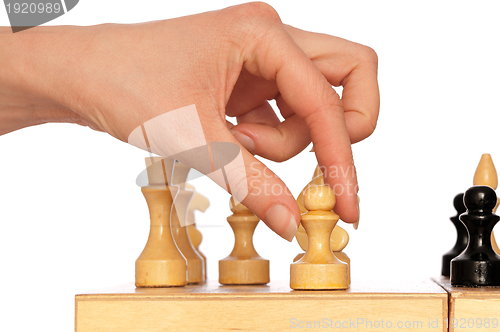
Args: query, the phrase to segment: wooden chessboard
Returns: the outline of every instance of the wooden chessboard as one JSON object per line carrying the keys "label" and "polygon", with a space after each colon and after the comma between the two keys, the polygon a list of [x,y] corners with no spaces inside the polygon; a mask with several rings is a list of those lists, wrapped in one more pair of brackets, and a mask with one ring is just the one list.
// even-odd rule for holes
{"label": "wooden chessboard", "polygon": [[398,283],[369,281],[359,282],[353,280],[350,290],[328,291],[294,291],[290,289],[288,282],[275,282],[262,286],[223,286],[213,280],[201,285],[190,285],[179,288],[137,288],[132,284],[76,295],[76,316],[75,323],[77,332],[100,331],[113,332],[144,331],[224,331],[228,330],[257,331],[320,330],[370,331],[388,328],[394,331],[447,331],[446,320],[448,316],[448,293],[432,280]]}
{"label": "wooden chessboard", "polygon": [[476,288],[454,287],[451,286],[449,278],[441,277],[433,279],[446,290],[449,295],[449,331],[490,331],[500,329],[500,288],[486,287]]}

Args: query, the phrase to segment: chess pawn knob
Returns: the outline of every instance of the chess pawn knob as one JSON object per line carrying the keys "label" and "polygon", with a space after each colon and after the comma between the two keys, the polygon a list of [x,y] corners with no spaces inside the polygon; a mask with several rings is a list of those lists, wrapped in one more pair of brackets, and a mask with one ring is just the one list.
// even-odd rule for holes
{"label": "chess pawn knob", "polygon": [[492,158],[490,154],[483,154],[478,165],[474,175],[473,182],[474,185],[486,185],[496,189],[498,185],[498,178],[497,174]]}
{"label": "chess pawn knob", "polygon": [[189,204],[195,192],[187,190],[179,190],[179,192],[175,199],[174,206],[172,210],[172,233],[175,243],[180,251],[187,261],[187,280],[188,284],[193,284],[203,282],[205,281],[205,270],[203,257],[201,257],[193,246],[189,238],[188,231],[186,226],[187,210]]}
{"label": "chess pawn knob", "polygon": [[468,212],[461,215],[460,219],[466,227],[469,235],[469,240],[467,248],[457,257],[451,261],[451,282],[452,286],[464,286],[468,287],[489,286],[500,286],[500,257],[494,252],[491,242],[491,235],[493,228],[500,218],[492,212],[497,202],[497,197],[494,190],[488,186],[474,186],[467,190],[464,196],[464,202]]}
{"label": "chess pawn knob", "polygon": [[253,285],[266,284],[270,281],[269,270],[269,260],[263,259],[256,251],[253,244],[253,235],[256,227],[260,219],[251,212],[248,208],[231,197],[230,202],[230,206],[233,214],[226,219],[234,232],[235,240],[234,247],[229,256],[219,261],[219,283],[226,285],[233,285],[237,284],[248,285]]}
{"label": "chess pawn knob", "polygon": [[170,224],[170,219],[172,203],[172,196],[171,189],[175,197],[175,187],[157,187],[151,186],[142,188],[142,192],[147,202],[150,215],[150,231],[148,240],[144,249],[135,264],[135,283],[136,287],[158,287],[183,286],[187,284],[187,265],[186,260],[177,247],[172,236]]}
{"label": "chess pawn knob", "polygon": [[457,239],[455,244],[453,248],[442,256],[442,269],[441,273],[443,276],[450,277],[450,266],[451,260],[459,255],[466,249],[468,241],[468,235],[467,230],[464,224],[460,221],[459,217],[462,213],[466,212],[466,208],[463,202],[464,197],[463,193],[456,195],[453,203],[455,208],[457,212],[456,216],[450,218],[456,229],[457,233]]}
{"label": "chess pawn knob", "polygon": [[332,189],[327,186],[311,186],[303,194],[304,207],[309,211],[301,216],[302,224],[306,231],[308,236],[308,244],[306,252],[302,258],[290,265],[290,288],[298,290],[308,290],[347,289],[349,286],[349,276],[348,265],[338,259],[332,252],[330,244],[330,236],[340,217],[332,211],[335,205],[335,197]]}

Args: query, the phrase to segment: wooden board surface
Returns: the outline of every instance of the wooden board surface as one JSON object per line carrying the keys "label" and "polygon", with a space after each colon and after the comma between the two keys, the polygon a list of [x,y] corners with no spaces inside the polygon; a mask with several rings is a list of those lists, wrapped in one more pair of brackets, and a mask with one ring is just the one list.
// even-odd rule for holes
{"label": "wooden board surface", "polygon": [[486,287],[475,288],[459,287],[455,287],[451,286],[449,278],[441,277],[433,279],[449,293],[449,331],[489,331],[500,330],[500,288]]}
{"label": "wooden board surface", "polygon": [[253,331],[327,330],[340,329],[348,331],[366,331],[389,328],[395,331],[447,331],[444,323],[448,313],[448,295],[440,286],[429,280],[400,284],[385,282],[354,282],[350,290],[332,291],[292,291],[287,282],[273,282],[265,286],[223,286],[211,281],[201,285],[191,285],[181,288],[139,289],[129,284],[103,290],[76,295],[76,332],[101,331],[139,331],[143,332],[156,331],[221,331],[228,330]]}

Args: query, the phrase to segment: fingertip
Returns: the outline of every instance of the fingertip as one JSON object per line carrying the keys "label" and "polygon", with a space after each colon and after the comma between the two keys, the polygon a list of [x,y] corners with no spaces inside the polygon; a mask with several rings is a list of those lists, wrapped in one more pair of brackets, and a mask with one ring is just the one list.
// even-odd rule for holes
{"label": "fingertip", "polygon": [[333,177],[325,179],[326,184],[332,187],[336,198],[336,203],[334,209],[335,213],[339,215],[341,220],[347,223],[356,223],[359,219],[359,200],[357,195],[358,191],[358,187],[355,172],[351,173],[351,175],[340,179]]}
{"label": "fingertip", "polygon": [[279,203],[276,203],[270,207],[266,213],[265,218],[265,223],[274,231],[279,235],[288,241],[291,242],[297,231],[298,227],[298,223],[293,213],[285,206]]}
{"label": "fingertip", "polygon": [[359,221],[360,212],[358,203],[356,195],[344,195],[346,194],[337,196],[337,202],[336,206],[335,211],[345,223],[355,223]]}
{"label": "fingertip", "polygon": [[297,222],[293,216],[293,213],[291,218],[285,231],[281,236],[288,241],[291,242],[295,236],[296,232],[297,234],[298,227]]}

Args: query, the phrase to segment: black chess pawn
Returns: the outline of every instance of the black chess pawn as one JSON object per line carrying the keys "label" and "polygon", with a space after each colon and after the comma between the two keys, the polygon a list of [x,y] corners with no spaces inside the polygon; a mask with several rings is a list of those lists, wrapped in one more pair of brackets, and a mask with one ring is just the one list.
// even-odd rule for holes
{"label": "black chess pawn", "polygon": [[457,211],[457,215],[450,218],[456,229],[457,233],[457,239],[455,244],[453,248],[442,256],[442,269],[441,273],[443,276],[450,277],[450,264],[451,260],[459,255],[466,249],[468,241],[468,234],[465,225],[459,220],[459,216],[463,213],[467,211],[463,201],[464,194],[462,193],[455,196],[453,203],[456,211]]}
{"label": "black chess pawn", "polygon": [[460,219],[466,227],[469,235],[469,242],[465,251],[451,261],[451,282],[452,286],[464,286],[468,287],[489,286],[500,286],[500,256],[496,254],[492,248],[491,241],[491,236],[493,228],[500,218],[492,212],[497,202],[497,197],[494,190],[490,187],[486,186],[474,186],[467,190],[464,196],[464,202],[468,212],[461,215]]}

